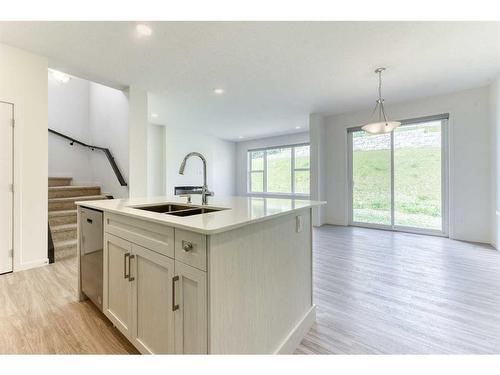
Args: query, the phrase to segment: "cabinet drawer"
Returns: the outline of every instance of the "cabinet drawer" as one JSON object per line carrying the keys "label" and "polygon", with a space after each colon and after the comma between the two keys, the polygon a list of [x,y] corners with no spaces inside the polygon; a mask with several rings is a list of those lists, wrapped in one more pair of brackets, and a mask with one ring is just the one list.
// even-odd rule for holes
{"label": "cabinet drawer", "polygon": [[116,214],[109,213],[105,213],[105,220],[104,231],[146,248],[167,256],[173,258],[174,256],[174,228],[163,225]]}
{"label": "cabinet drawer", "polygon": [[205,271],[206,271],[206,250],[207,244],[206,235],[183,230],[179,229],[175,229],[175,259],[184,263]]}

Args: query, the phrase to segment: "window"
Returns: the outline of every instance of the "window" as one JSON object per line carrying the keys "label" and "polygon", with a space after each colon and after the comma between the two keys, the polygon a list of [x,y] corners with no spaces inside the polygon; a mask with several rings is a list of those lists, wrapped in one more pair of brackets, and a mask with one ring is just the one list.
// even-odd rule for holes
{"label": "window", "polygon": [[248,151],[248,192],[252,194],[286,194],[309,195],[310,171],[310,148],[309,144],[302,144],[298,145],[283,146],[264,149],[252,150]]}

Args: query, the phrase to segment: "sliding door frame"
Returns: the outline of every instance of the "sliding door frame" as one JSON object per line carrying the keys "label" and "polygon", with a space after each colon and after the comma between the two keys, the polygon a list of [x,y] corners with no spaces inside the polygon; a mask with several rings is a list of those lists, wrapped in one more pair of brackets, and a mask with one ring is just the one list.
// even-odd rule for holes
{"label": "sliding door frame", "polygon": [[357,222],[353,221],[353,139],[352,134],[356,131],[360,131],[361,127],[347,128],[348,158],[348,225],[353,226],[413,233],[439,236],[448,237],[449,233],[449,162],[448,158],[449,152],[449,134],[448,129],[449,113],[416,118],[403,120],[399,120],[403,126],[433,121],[441,121],[441,202],[442,230],[437,230],[395,225],[395,209],[394,174],[394,132],[390,132],[390,137],[391,147],[390,151],[391,191],[391,225],[369,223]]}

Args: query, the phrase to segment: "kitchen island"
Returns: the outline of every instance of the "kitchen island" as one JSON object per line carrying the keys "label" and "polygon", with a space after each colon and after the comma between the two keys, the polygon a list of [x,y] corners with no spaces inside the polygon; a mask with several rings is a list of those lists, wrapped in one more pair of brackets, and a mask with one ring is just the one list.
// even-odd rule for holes
{"label": "kitchen island", "polygon": [[[184,197],[157,197],[140,199],[121,199],[78,202],[78,260],[82,249],[82,212],[93,210],[103,213],[103,286],[102,311],[111,321],[141,353],[213,354],[292,353],[315,321],[315,309],[312,296],[312,233],[311,212],[313,207],[323,203],[309,200],[245,197],[211,198],[206,206],[196,197],[189,205]],[[80,299],[86,298],[79,285]]]}

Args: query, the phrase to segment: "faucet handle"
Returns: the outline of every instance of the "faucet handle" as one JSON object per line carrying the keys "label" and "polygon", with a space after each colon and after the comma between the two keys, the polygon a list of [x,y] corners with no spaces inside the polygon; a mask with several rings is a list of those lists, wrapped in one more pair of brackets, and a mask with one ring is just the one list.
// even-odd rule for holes
{"label": "faucet handle", "polygon": [[190,204],[191,202],[191,194],[182,194],[178,196],[182,197],[186,197],[187,199],[187,203]]}

